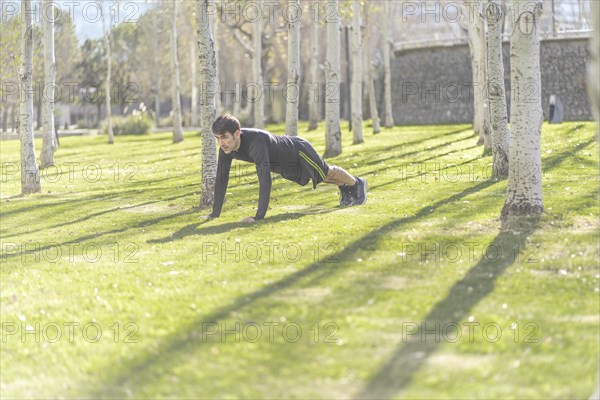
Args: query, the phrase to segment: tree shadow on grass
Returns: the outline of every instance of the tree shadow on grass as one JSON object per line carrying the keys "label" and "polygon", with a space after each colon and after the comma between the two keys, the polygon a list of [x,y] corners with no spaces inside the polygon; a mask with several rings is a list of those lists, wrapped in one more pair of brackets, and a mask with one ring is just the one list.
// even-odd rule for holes
{"label": "tree shadow on grass", "polygon": [[[376,185],[369,186],[369,190],[373,190],[396,183],[400,183],[421,178],[421,182],[423,183],[427,181],[427,179],[442,179],[442,172],[449,168],[458,168],[460,173],[457,175],[449,175],[454,178],[456,176],[455,180],[448,179],[448,175],[447,174],[444,180],[451,183],[459,182],[463,182],[463,175],[460,169],[461,166],[469,164],[480,159],[480,156],[461,163],[449,163],[443,166],[445,168],[437,168],[429,170],[421,168],[419,165],[416,171],[423,171],[423,172],[412,174],[407,173],[401,175],[396,179]],[[470,174],[471,170],[467,170],[466,181],[476,181],[478,182],[490,179],[490,177],[483,174],[480,176],[475,176],[474,174]],[[407,164],[417,164],[412,162]]]}
{"label": "tree shadow on grass", "polygon": [[[160,239],[151,239],[146,242],[150,244],[161,243],[167,243],[183,239],[189,236],[197,236],[221,234],[236,229],[253,227],[253,228],[271,224],[299,219],[308,215],[312,215],[329,213],[337,210],[337,208],[333,208],[329,210],[316,212],[312,211],[301,213],[296,212],[292,213],[279,214],[275,216],[266,218],[253,224],[247,224],[240,222],[231,222],[218,225],[212,224],[207,220],[187,225],[175,232],[171,235]],[[199,226],[203,226],[202,228],[198,229]]]}
{"label": "tree shadow on grass", "polygon": [[397,397],[403,389],[409,385],[417,372],[427,363],[428,359],[440,346],[443,342],[436,337],[428,339],[427,334],[423,340],[422,332],[438,325],[442,327],[458,323],[469,315],[470,311],[483,299],[493,291],[495,282],[506,270],[518,260],[519,252],[524,249],[527,238],[536,230],[538,220],[536,219],[523,227],[521,232],[503,231],[489,245],[488,249],[495,249],[496,254],[484,255],[475,266],[471,268],[463,278],[454,284],[445,298],[436,304],[428,314],[419,324],[410,341],[403,336],[403,343],[388,360],[370,379],[367,385],[353,398],[358,399],[387,399]]}
{"label": "tree shadow on grass", "polygon": [[[67,206],[72,207],[81,203],[86,204],[91,204],[91,202],[105,201],[109,201],[129,196],[135,195],[143,191],[147,193],[152,191],[157,192],[168,190],[172,191],[177,190],[181,190],[187,188],[197,188],[199,184],[189,184],[174,188],[163,187],[147,188],[147,182],[137,182],[128,186],[128,190],[116,191],[97,193],[91,193],[88,195],[74,199],[62,200],[40,204],[39,203],[19,208],[12,209],[8,211],[1,211],[7,207],[3,202],[0,201],[0,212],[3,217],[11,216],[35,210],[37,212],[43,209],[56,206]],[[60,195],[70,195],[73,193],[63,193]],[[141,189],[134,189],[139,187]]]}
{"label": "tree shadow on grass", "polygon": [[575,153],[587,147],[592,144],[597,143],[596,139],[593,137],[585,142],[581,142],[575,145],[573,149],[562,152],[547,158],[542,158],[542,171],[554,168],[563,162],[564,162],[566,158],[576,156]]}
{"label": "tree shadow on grass", "polygon": [[[472,139],[472,136],[462,138],[458,138],[452,141],[439,144],[438,145],[421,149],[415,150],[405,153],[394,154],[390,156],[384,158],[378,159],[377,158],[371,161],[363,164],[367,166],[383,162],[394,159],[401,159],[416,155],[425,152],[430,152],[437,149],[446,147],[463,141]],[[398,147],[403,147],[407,146],[406,142],[383,150],[387,153],[393,150]],[[452,134],[456,133],[465,132],[461,131],[452,132]],[[459,151],[463,149],[458,149],[454,151]]]}
{"label": "tree shadow on grass", "polygon": [[45,254],[45,252],[53,248],[63,249],[62,248],[78,244],[87,243],[101,244],[100,238],[110,235],[123,233],[133,228],[150,226],[167,220],[194,213],[194,210],[186,210],[176,213],[162,216],[143,221],[135,226],[128,226],[114,229],[102,232],[85,235],[72,240],[61,242],[52,242],[43,246],[41,246],[34,244],[34,248],[28,250],[26,246],[19,243],[13,243],[17,246],[13,249],[19,249],[19,251],[12,252],[13,248],[12,245],[8,251],[7,248],[3,248],[2,261],[5,261],[17,257],[27,260],[27,255],[32,255],[39,258],[39,254]]}
{"label": "tree shadow on grass", "polygon": [[[450,154],[470,150],[479,146],[470,146],[470,147],[458,149],[417,161],[409,161],[409,160],[384,166],[376,169],[365,171],[362,173],[365,175],[374,175],[388,171],[386,170],[398,169],[400,166],[400,173],[401,179],[408,177],[412,178],[415,177],[425,175],[432,172],[432,171],[427,172],[427,165],[423,166],[424,163],[444,156]],[[458,163],[448,163],[443,166],[440,162],[438,166],[450,167],[456,167],[481,159],[481,155],[464,163],[456,164]],[[425,170],[426,172],[416,175],[408,175],[413,172],[413,168],[418,171]],[[434,165],[430,165],[430,167],[436,167],[435,163]]]}
{"label": "tree shadow on grass", "polygon": [[44,227],[37,229],[14,233],[7,235],[3,235],[4,239],[16,237],[23,235],[30,235],[30,234],[49,229],[54,229],[64,227],[82,222],[117,211],[122,211],[157,203],[173,200],[190,196],[190,193],[180,195],[168,198],[145,202],[128,206],[120,206],[114,207],[82,216],[79,218],[62,223]]}
{"label": "tree shadow on grass", "polygon": [[[357,239],[341,251],[316,262],[275,282],[268,284],[253,292],[236,297],[231,303],[224,305],[180,328],[178,332],[166,338],[152,350],[148,350],[120,369],[114,371],[108,382],[102,382],[91,393],[89,397],[94,398],[108,397],[113,396],[122,391],[124,386],[130,387],[134,384],[138,390],[152,381],[151,375],[157,367],[163,371],[175,364],[179,358],[190,350],[190,346],[198,347],[204,345],[198,340],[199,334],[206,323],[215,323],[226,318],[232,313],[254,304],[261,300],[269,298],[278,292],[292,286],[303,279],[310,276],[313,281],[320,280],[343,270],[346,262],[354,259],[357,252],[372,245],[379,237],[384,237],[408,224],[430,215],[432,211],[489,187],[497,183],[492,181],[480,183],[461,192],[423,208],[413,216],[398,219],[390,222]],[[196,224],[185,226],[178,235],[179,238],[192,234],[196,234]],[[221,229],[225,230],[236,224],[225,224]]]}

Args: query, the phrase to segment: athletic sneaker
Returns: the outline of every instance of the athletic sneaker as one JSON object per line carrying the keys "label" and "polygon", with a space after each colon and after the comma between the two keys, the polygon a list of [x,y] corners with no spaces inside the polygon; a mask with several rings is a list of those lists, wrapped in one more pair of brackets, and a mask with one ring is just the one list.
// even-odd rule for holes
{"label": "athletic sneaker", "polygon": [[351,187],[346,185],[338,186],[341,193],[340,206],[344,207],[352,205],[353,201],[351,189]]}
{"label": "athletic sneaker", "polygon": [[367,199],[367,183],[365,179],[356,177],[357,182],[352,188],[352,205],[361,205],[365,203]]}

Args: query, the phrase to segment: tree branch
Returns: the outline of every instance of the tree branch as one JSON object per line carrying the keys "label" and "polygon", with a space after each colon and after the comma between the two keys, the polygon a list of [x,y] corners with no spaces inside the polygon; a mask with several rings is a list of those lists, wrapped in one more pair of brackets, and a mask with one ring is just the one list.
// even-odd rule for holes
{"label": "tree branch", "polygon": [[239,29],[233,29],[234,38],[238,41],[238,42],[250,56],[250,57],[254,58],[254,48],[247,44],[241,36],[240,31]]}

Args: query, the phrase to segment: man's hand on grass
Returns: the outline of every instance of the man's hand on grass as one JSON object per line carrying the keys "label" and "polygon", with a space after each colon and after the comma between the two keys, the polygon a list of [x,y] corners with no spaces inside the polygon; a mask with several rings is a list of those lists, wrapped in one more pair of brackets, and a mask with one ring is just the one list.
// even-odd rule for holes
{"label": "man's hand on grass", "polygon": [[251,223],[256,222],[256,219],[253,217],[249,217],[242,219],[241,222],[244,223]]}

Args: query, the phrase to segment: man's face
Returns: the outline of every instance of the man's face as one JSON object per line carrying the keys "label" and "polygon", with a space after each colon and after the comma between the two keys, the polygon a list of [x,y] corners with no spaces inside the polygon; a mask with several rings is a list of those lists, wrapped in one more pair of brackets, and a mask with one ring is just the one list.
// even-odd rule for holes
{"label": "man's face", "polygon": [[229,154],[233,151],[237,151],[239,149],[240,141],[240,132],[238,129],[234,134],[226,132],[222,134],[214,134],[217,140],[221,149],[226,153],[224,154]]}

